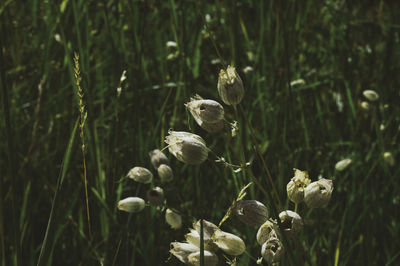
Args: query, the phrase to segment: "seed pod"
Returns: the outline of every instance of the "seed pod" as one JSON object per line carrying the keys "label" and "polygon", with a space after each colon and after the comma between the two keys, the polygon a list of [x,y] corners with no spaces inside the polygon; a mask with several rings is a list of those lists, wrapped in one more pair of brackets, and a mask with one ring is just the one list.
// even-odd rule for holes
{"label": "seed pod", "polygon": [[224,128],[224,120],[220,120],[220,121],[213,123],[204,122],[200,125],[201,127],[202,128],[209,133],[216,133],[220,131]]}
{"label": "seed pod", "polygon": [[169,136],[167,136],[165,141],[169,146],[169,152],[173,154],[179,161],[189,164],[199,164],[203,162],[207,159],[208,155],[208,149],[204,140],[199,136],[195,134],[189,133],[187,132],[169,131]]}
{"label": "seed pod", "polygon": [[254,226],[259,226],[263,224],[268,218],[268,210],[265,205],[258,201],[254,200],[241,200],[236,203],[233,209],[234,214],[243,222],[246,224]]}
{"label": "seed pod", "polygon": [[280,219],[283,227],[284,232],[285,232],[292,236],[296,235],[300,230],[302,227],[303,223],[301,217],[295,212],[288,210],[280,213],[279,216]]}
{"label": "seed pod", "polygon": [[118,208],[119,210],[131,213],[135,213],[139,212],[143,210],[145,206],[145,204],[144,200],[138,197],[128,197],[118,202]]}
{"label": "seed pod", "polygon": [[182,220],[181,215],[177,213],[170,209],[167,209],[166,212],[165,217],[166,221],[170,226],[173,229],[177,229],[181,228],[182,224]]}
{"label": "seed pod", "polygon": [[154,151],[149,152],[149,157],[150,155],[151,162],[154,168],[157,170],[160,165],[163,164],[169,165],[169,161],[165,154],[159,150],[158,149],[152,150]]}
{"label": "seed pod", "polygon": [[385,162],[391,166],[394,166],[395,162],[394,158],[391,152],[385,152],[383,155]]}
{"label": "seed pod", "polygon": [[168,251],[182,262],[186,264],[190,263],[189,262],[189,260],[188,256],[192,253],[196,252],[200,249],[198,247],[194,245],[189,243],[173,242],[171,243],[172,247],[172,249]]}
{"label": "seed pod", "polygon": [[308,173],[305,171],[303,171],[296,169],[293,170],[295,171],[294,176],[289,183],[288,183],[286,188],[289,199],[293,202],[297,204],[303,201],[304,197],[304,190],[307,185],[312,181],[308,178]]}
{"label": "seed pod", "polygon": [[348,167],[352,162],[352,160],[348,158],[347,158],[345,159],[344,159],[340,161],[335,164],[335,170],[340,171],[342,171]]}
{"label": "seed pod", "polygon": [[329,202],[333,189],[333,184],[332,180],[326,179],[320,179],[319,181],[313,182],[306,187],[305,190],[305,196],[304,200],[308,207],[311,208],[317,208],[322,206]]}
{"label": "seed pod", "polygon": [[218,83],[218,92],[223,102],[228,105],[236,105],[241,102],[244,95],[243,83],[241,79],[237,73],[234,67],[228,66],[226,70],[220,70],[219,74]]}
{"label": "seed pod", "polygon": [[[214,266],[218,264],[218,256],[214,253],[211,252],[207,250],[204,250],[204,265],[210,266]],[[190,265],[199,266],[200,266],[200,251],[196,251],[198,252],[191,253],[188,257],[188,260],[190,264]]]}
{"label": "seed pod", "polygon": [[276,225],[272,222],[268,220],[263,224],[261,225],[257,232],[256,238],[259,245],[263,245],[268,239],[273,238],[277,238],[277,234],[275,229],[276,227]]}
{"label": "seed pod", "polygon": [[282,244],[278,238],[270,238],[262,245],[261,254],[263,258],[269,265],[276,262],[279,262],[282,257],[284,253],[284,249],[282,245]]}
{"label": "seed pod", "polygon": [[170,166],[165,164],[161,164],[158,168],[157,171],[159,176],[162,183],[171,182],[173,179],[173,172]]}
{"label": "seed pod", "polygon": [[368,99],[369,101],[373,102],[378,100],[379,99],[379,95],[373,90],[367,90],[363,91],[363,93],[364,97]]}
{"label": "seed pod", "polygon": [[202,122],[213,123],[218,122],[224,118],[224,110],[223,106],[219,103],[213,100],[203,99],[198,95],[190,99],[192,100],[184,105],[190,112],[196,121],[201,127]]}
{"label": "seed pod", "polygon": [[147,183],[151,183],[153,178],[153,174],[147,169],[143,167],[133,167],[129,172],[127,176],[137,182],[147,184]]}
{"label": "seed pod", "polygon": [[239,237],[233,234],[229,233],[223,231],[218,229],[214,232],[213,239],[215,244],[222,250],[226,253],[230,255],[236,256],[240,255],[245,251],[246,247],[244,241]]}
{"label": "seed pod", "polygon": [[147,200],[149,201],[150,205],[157,206],[162,205],[164,201],[164,193],[162,188],[158,187],[155,187],[147,191]]}

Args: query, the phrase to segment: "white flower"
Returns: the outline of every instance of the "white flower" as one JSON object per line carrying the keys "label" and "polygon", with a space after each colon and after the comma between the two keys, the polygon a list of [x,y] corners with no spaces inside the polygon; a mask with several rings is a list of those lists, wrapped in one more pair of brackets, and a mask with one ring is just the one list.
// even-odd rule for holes
{"label": "white flower", "polygon": [[138,197],[128,197],[118,202],[118,208],[119,210],[131,213],[135,213],[139,212],[144,209],[145,205],[145,204],[144,200]]}
{"label": "white flower", "polygon": [[373,102],[378,100],[379,99],[379,95],[373,90],[367,90],[363,91],[363,93],[364,97],[368,99],[369,101]]}
{"label": "white flower", "polygon": [[188,132],[178,131],[169,131],[169,136],[166,137],[165,141],[168,145],[169,152],[173,154],[179,161],[189,164],[199,164],[203,162],[207,159],[208,155],[208,149],[204,140],[200,136]]}
{"label": "white flower", "polygon": [[348,158],[344,159],[340,161],[338,161],[335,165],[335,170],[340,171],[342,171],[348,167],[352,162],[352,160]]}
{"label": "white flower", "polygon": [[230,255],[236,256],[240,255],[245,251],[246,247],[244,241],[239,237],[233,234],[229,233],[223,231],[218,229],[214,232],[213,239],[215,244],[222,250],[226,253]]}
{"label": "white flower", "polygon": [[166,221],[170,226],[173,229],[177,229],[181,228],[182,224],[182,220],[181,215],[177,213],[170,209],[167,209],[166,212],[165,217]]}
{"label": "white flower", "polygon": [[280,213],[279,216],[280,219],[283,227],[284,232],[286,232],[293,236],[294,235],[298,233],[302,227],[303,223],[301,217],[295,212],[288,210]]}
{"label": "white flower", "polygon": [[243,83],[240,77],[237,73],[234,67],[228,66],[226,70],[220,70],[218,81],[218,92],[223,102],[228,105],[236,105],[240,103],[244,95]]}
{"label": "white flower", "polygon": [[305,192],[305,196],[304,200],[306,204],[309,208],[317,208],[322,206],[329,202],[333,189],[333,184],[332,180],[326,179],[320,179],[319,181],[313,182],[306,187]]}
{"label": "white flower", "polygon": [[143,167],[135,167],[131,169],[128,174],[128,177],[136,181],[136,182],[145,183],[143,184],[151,183],[151,182],[153,178],[153,174],[147,169]]}

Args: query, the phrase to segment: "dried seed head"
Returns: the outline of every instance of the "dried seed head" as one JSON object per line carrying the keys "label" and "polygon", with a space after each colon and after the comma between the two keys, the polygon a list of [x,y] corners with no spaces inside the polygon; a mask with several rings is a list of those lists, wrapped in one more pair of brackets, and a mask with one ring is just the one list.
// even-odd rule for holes
{"label": "dried seed head", "polygon": [[166,212],[165,217],[166,221],[170,226],[173,229],[177,229],[181,228],[182,224],[182,220],[181,215],[177,213],[170,209],[167,209]]}
{"label": "dried seed head", "polygon": [[279,262],[282,257],[284,253],[284,249],[282,245],[282,244],[278,238],[270,238],[262,245],[261,254],[264,260],[268,262],[268,264],[273,264],[271,263]]}
{"label": "dried seed head", "polygon": [[352,160],[348,158],[344,159],[340,161],[338,161],[335,165],[335,170],[340,171],[342,171],[348,167],[352,162]]}
{"label": "dried seed head", "polygon": [[225,232],[219,229],[214,232],[213,239],[215,244],[222,250],[226,253],[230,255],[236,256],[240,255],[245,251],[246,247],[244,241],[239,237],[233,234]]}
{"label": "dried seed head", "polygon": [[288,210],[280,213],[279,216],[280,219],[283,227],[284,232],[285,232],[292,236],[296,235],[300,230],[302,227],[303,223],[301,217],[295,212]]}
{"label": "dried seed head", "polygon": [[186,132],[178,131],[169,131],[169,136],[167,136],[165,141],[169,146],[169,151],[180,161],[189,164],[199,164],[203,162],[207,159],[208,155],[208,149],[204,140],[198,135]]}
{"label": "dried seed head", "polygon": [[165,164],[161,164],[158,168],[157,171],[159,176],[162,183],[171,182],[173,179],[173,172],[170,166]]}
{"label": "dried seed head", "polygon": [[373,90],[367,90],[363,91],[363,93],[364,97],[368,99],[369,101],[373,102],[378,100],[379,99],[379,95]]}
{"label": "dried seed head", "polygon": [[137,182],[144,183],[144,184],[151,183],[153,178],[153,174],[147,169],[143,167],[133,167],[129,172],[127,176]]}
{"label": "dried seed head", "polygon": [[202,99],[199,95],[193,97],[190,102],[186,103],[185,105],[192,115],[198,124],[201,126],[203,122],[214,123],[220,121],[224,118],[224,110],[222,105],[217,102],[213,100]]}
{"label": "dried seed head", "polygon": [[[204,250],[204,265],[210,266],[214,266],[218,264],[218,256],[214,253],[207,250]],[[190,265],[199,266],[200,266],[200,251],[198,251],[193,253],[192,253],[188,256],[188,260],[190,264]]]}
{"label": "dried seed head", "polygon": [[219,74],[218,83],[218,91],[221,98],[225,104],[230,105],[237,105],[243,99],[244,93],[243,83],[241,79],[237,73],[234,67],[228,66],[226,70],[220,70]]}
{"label": "dried seed head", "polygon": [[288,183],[286,188],[289,199],[293,202],[298,204],[299,203],[303,201],[304,197],[304,190],[307,185],[311,183],[311,181],[308,176],[308,174],[306,171],[302,171],[297,169],[294,169],[294,176],[289,183]]}
{"label": "dried seed head", "polygon": [[162,205],[164,201],[164,192],[162,188],[158,187],[155,187],[147,191],[147,200],[149,201],[150,205],[157,206]]}
{"label": "dried seed head", "polygon": [[160,165],[163,164],[169,165],[169,161],[165,154],[159,150],[157,149],[150,151],[149,153],[149,157],[150,155],[151,162],[154,168],[157,170]]}
{"label": "dried seed head", "polygon": [[263,245],[268,239],[273,238],[277,238],[277,233],[275,229],[276,228],[276,224],[268,220],[263,224],[260,227],[257,232],[256,238],[259,245]]}
{"label": "dried seed head", "polygon": [[139,212],[143,210],[145,206],[145,204],[144,200],[138,197],[128,197],[118,202],[118,208],[119,210],[131,213],[135,213]]}
{"label": "dried seed head", "polygon": [[168,251],[182,262],[187,264],[189,263],[189,259],[188,256],[192,253],[196,252],[200,249],[198,247],[194,245],[189,243],[173,242],[171,243],[172,247],[172,249]]}
{"label": "dried seed head", "polygon": [[333,184],[332,180],[326,179],[320,179],[319,181],[313,182],[306,187],[305,190],[305,195],[304,200],[306,204],[309,208],[317,208],[322,206],[329,202],[333,189]]}
{"label": "dried seed head", "polygon": [[394,166],[395,162],[394,158],[391,152],[385,152],[383,155],[383,157],[386,163],[390,165],[390,166]]}
{"label": "dried seed head", "polygon": [[236,202],[236,203],[233,209],[234,214],[243,222],[246,224],[255,226],[259,226],[263,224],[268,218],[268,210],[266,206],[260,202],[255,200],[243,200]]}

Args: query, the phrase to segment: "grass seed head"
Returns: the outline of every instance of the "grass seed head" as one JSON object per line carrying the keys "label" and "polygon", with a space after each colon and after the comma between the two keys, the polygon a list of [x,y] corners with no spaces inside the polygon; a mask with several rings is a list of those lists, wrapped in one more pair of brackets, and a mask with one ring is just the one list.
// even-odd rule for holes
{"label": "grass seed head", "polygon": [[228,105],[236,105],[240,103],[243,98],[244,94],[244,90],[243,83],[240,77],[237,73],[234,67],[228,66],[226,70],[220,70],[219,75],[217,89],[218,87],[218,92],[223,102]]}

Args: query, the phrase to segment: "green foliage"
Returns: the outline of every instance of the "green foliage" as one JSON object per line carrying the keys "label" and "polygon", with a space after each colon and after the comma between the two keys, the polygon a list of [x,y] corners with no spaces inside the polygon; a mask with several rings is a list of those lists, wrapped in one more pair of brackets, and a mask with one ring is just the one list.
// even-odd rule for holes
{"label": "green foliage", "polygon": [[[286,195],[286,188],[295,168],[308,171],[313,182],[320,176],[332,179],[335,187],[331,200],[325,208],[309,209],[302,203],[297,207],[305,223],[297,242],[287,238],[290,249],[280,265],[292,265],[297,258],[299,265],[398,265],[400,261],[399,219],[400,215],[399,155],[400,87],[399,3],[395,1],[281,1],[153,1],[87,1],[79,0],[45,1],[31,0],[22,5],[16,1],[3,1],[0,5],[2,58],[0,64],[2,92],[0,162],[0,265],[120,265],[177,265],[178,261],[168,253],[171,241],[182,241],[194,219],[202,218],[218,224],[242,188],[250,182],[259,181],[248,188],[246,199],[255,199],[278,211],[295,208]],[[133,166],[144,166],[157,175],[150,162],[148,151],[165,147],[164,138],[170,128],[180,131],[189,131],[202,136],[212,152],[237,166],[250,161],[251,165],[239,172],[216,161],[213,153],[206,162],[198,166],[185,165],[166,152],[175,175],[172,183],[161,185],[157,177],[151,185],[140,185],[124,177]],[[238,121],[239,134],[233,139],[228,123],[222,133],[211,135],[197,126],[183,105],[195,94],[221,102],[217,90],[218,71],[229,63],[235,65],[245,85],[245,96],[237,111],[224,104],[227,122]],[[165,222],[163,209],[148,206],[140,213],[129,215],[116,208],[119,199],[130,196],[146,197],[146,190],[155,185],[163,186],[168,206],[183,213],[183,228],[173,231]],[[87,116],[84,127],[85,153],[91,233],[89,235],[81,144],[75,136],[79,111],[73,59],[75,50],[79,54],[83,102]],[[247,247],[246,253],[237,258],[237,265],[254,265],[261,249],[255,238],[257,228],[244,225],[231,216],[221,228],[242,237]],[[361,108],[362,90],[375,90],[380,97],[366,112]],[[353,162],[343,171],[335,171],[335,162],[350,157]],[[396,165],[390,166],[383,158],[383,152],[392,152]],[[277,191],[273,191],[263,160],[268,168]],[[296,79],[304,79],[305,85],[290,85]],[[165,46],[168,41],[177,42],[177,48]],[[244,72],[245,66],[251,66],[254,71]],[[119,81],[125,69],[127,79]]]}

